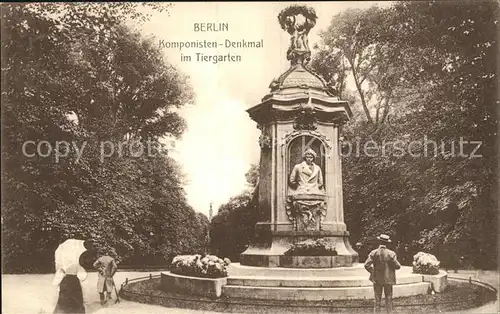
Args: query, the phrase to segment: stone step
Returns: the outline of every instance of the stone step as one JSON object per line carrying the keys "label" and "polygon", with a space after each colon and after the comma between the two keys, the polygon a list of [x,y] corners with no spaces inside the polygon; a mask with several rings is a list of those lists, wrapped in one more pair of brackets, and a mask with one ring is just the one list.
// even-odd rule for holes
{"label": "stone step", "polygon": [[[275,287],[358,287],[367,286],[372,287],[372,283],[369,279],[367,275],[363,276],[343,277],[312,277],[312,276],[292,278],[286,277],[240,276],[230,277],[226,280],[228,285],[239,286]],[[422,282],[422,277],[419,275],[408,274],[408,275],[397,276],[397,284],[406,284]]]}
{"label": "stone step", "polygon": [[[364,264],[357,264],[352,267],[324,268],[310,269],[272,267],[263,267],[247,266],[236,263],[231,263],[227,268],[229,277],[252,276],[265,277],[282,277],[293,278],[316,277],[336,277],[340,278],[347,277],[364,277],[368,278],[369,274],[364,268]],[[412,275],[412,267],[402,266],[401,269],[396,271],[396,279],[404,275]]]}
{"label": "stone step", "polygon": [[[305,300],[310,301],[333,300],[374,299],[373,286],[353,287],[278,287],[254,286],[238,286],[229,284],[223,287],[223,296],[234,298],[261,299],[266,300]],[[427,294],[430,288],[430,283],[426,282],[418,282],[420,283],[398,284],[393,287],[393,298],[398,297]]]}

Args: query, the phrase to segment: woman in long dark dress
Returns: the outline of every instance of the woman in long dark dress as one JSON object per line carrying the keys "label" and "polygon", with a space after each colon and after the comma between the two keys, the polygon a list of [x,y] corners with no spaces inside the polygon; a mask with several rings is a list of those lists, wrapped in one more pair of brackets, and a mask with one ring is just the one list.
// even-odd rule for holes
{"label": "woman in long dark dress", "polygon": [[59,270],[65,274],[59,285],[59,296],[57,304],[54,311],[54,314],[59,313],[85,313],[85,307],[83,301],[83,294],[80,282],[85,280],[87,276],[86,270],[78,264],[73,264],[64,270]]}

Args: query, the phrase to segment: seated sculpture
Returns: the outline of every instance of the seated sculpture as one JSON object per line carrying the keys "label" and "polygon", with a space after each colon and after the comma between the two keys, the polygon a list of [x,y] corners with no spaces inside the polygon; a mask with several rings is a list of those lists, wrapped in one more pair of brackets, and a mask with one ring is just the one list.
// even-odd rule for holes
{"label": "seated sculpture", "polygon": [[314,159],[316,158],[316,154],[313,149],[308,149],[303,153],[304,161],[294,166],[291,173],[289,181],[291,188],[288,194],[290,196],[297,196],[294,198],[301,198],[300,196],[314,195],[323,196],[325,195],[322,170],[319,166],[314,163]]}

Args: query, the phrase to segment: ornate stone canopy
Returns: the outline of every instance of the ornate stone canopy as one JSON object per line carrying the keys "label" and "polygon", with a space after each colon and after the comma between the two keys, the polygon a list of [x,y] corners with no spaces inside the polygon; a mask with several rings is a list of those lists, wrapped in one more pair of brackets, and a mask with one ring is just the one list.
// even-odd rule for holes
{"label": "ornate stone canopy", "polygon": [[308,66],[301,63],[296,63],[298,64],[293,65],[277,79],[273,80],[270,85],[271,92],[276,92],[276,91],[288,88],[312,88],[316,89],[320,91],[328,92],[328,89],[326,83],[322,77],[317,74]]}
{"label": "ornate stone canopy", "polygon": [[[319,94],[309,90],[300,90],[293,93],[287,94],[271,94],[265,97],[261,103],[247,110],[251,118],[260,125],[265,124],[273,120],[282,121],[293,119],[307,113],[313,116],[315,121],[328,123],[330,122],[337,125],[341,125],[347,121],[352,117],[352,112],[347,101],[341,101],[323,94]],[[307,108],[303,108],[311,102],[312,107]]]}
{"label": "ornate stone canopy", "polygon": [[298,5],[290,5],[279,14],[278,19],[283,30],[287,31],[291,36],[290,46],[287,52],[287,58],[291,63],[290,68],[270,83],[270,93],[262,98],[261,103],[247,110],[252,119],[261,126],[272,121],[284,121],[292,119],[297,119],[295,125],[304,129],[315,129],[314,123],[318,122],[331,123],[335,125],[341,125],[352,117],[352,113],[347,101],[340,100],[333,89],[328,85],[323,78],[308,65],[311,52],[309,48],[307,36],[311,28],[315,25],[317,17],[315,11],[311,8]]}

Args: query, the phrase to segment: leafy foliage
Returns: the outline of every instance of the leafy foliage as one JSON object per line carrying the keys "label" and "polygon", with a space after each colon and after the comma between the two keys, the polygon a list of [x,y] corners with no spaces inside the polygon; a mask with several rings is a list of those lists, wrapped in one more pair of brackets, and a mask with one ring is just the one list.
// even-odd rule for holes
{"label": "leafy foliage", "polygon": [[[53,262],[53,253],[58,244],[69,238],[91,239],[97,249],[115,247],[123,263],[166,263],[176,255],[190,251],[204,251],[208,219],[188,206],[181,186],[182,175],[177,165],[159,141],[162,136],[179,137],[185,128],[185,121],[175,111],[193,96],[186,78],[164,60],[152,39],[144,39],[139,34],[124,27],[122,23],[127,18],[143,19],[135,4],[15,4],[5,5],[1,15],[4,23],[2,75],[4,84],[2,99],[3,127],[2,150],[4,194],[2,198],[5,271],[51,271]],[[65,141],[71,145],[57,147],[64,158],[51,153],[44,157],[36,153],[35,145],[44,140],[54,148],[59,141]],[[115,153],[103,159],[103,143],[115,149]],[[133,155],[131,147],[143,144],[144,154]],[[29,157],[22,154],[23,144],[33,140],[34,146],[26,146]],[[48,146],[43,146],[41,151],[46,154]],[[191,236],[179,239],[180,234]]]}
{"label": "leafy foliage", "polygon": [[383,29],[388,16],[382,9],[375,6],[366,10],[356,9],[349,9],[335,16],[328,29],[320,34],[323,40],[321,44],[319,52],[315,57],[312,64],[315,69],[325,77],[341,93],[345,88],[346,80],[350,77],[354,83],[367,122],[373,127],[378,128],[380,124],[384,124],[390,111],[394,96],[392,83],[399,78],[399,68],[383,61],[393,57],[389,44],[382,41],[388,33]]}
{"label": "leafy foliage", "polygon": [[[383,84],[361,86],[357,92],[381,96],[389,87],[392,92],[387,117],[374,128],[369,115],[355,115],[354,120],[346,125],[343,131],[345,139],[343,171],[345,218],[355,242],[365,243],[380,233],[390,233],[396,240],[401,253],[410,256],[421,250],[430,251],[442,259],[444,265],[453,265],[464,255],[466,264],[476,267],[492,267],[496,266],[497,202],[495,164],[498,159],[496,126],[498,122],[495,110],[498,105],[496,75],[498,8],[496,3],[485,1],[477,5],[470,3],[425,2],[399,2],[385,9],[373,8],[366,10],[349,11],[335,17],[330,28],[323,35],[324,46],[319,55],[324,56],[340,52],[355,61],[349,62],[352,73],[359,62],[358,79],[375,82],[380,73]],[[399,154],[394,145],[388,145],[384,156],[380,152],[374,157],[347,153],[350,147],[354,151],[372,140],[379,144],[397,142],[406,154]],[[313,63],[319,73],[341,73],[340,62],[319,62]],[[481,142],[481,147],[474,153],[481,158],[470,157],[477,144],[463,145],[463,156],[458,155],[461,140]],[[354,112],[368,112],[361,96],[354,106]],[[369,49],[381,49],[372,58]],[[408,155],[409,150],[418,158]]]}
{"label": "leafy foliage", "polygon": [[212,252],[219,256],[226,256],[235,261],[239,261],[239,256],[247,247],[254,235],[254,227],[257,222],[257,216],[258,176],[258,166],[252,165],[246,176],[247,181],[251,187],[240,194],[230,199],[227,203],[220,206],[217,215],[214,216],[210,224],[210,247]]}

